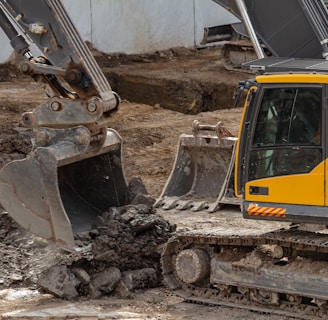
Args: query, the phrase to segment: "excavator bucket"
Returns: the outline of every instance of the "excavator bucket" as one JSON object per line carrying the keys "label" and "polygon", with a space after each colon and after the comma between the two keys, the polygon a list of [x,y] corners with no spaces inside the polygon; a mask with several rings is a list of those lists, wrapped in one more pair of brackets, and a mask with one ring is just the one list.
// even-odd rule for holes
{"label": "excavator bucket", "polygon": [[231,204],[240,205],[240,200],[234,196],[233,187],[233,173],[235,154],[235,146],[237,138],[233,137],[220,121],[216,126],[200,125],[196,119],[193,123],[193,133],[180,136],[178,149],[173,169],[160,197],[156,202],[155,206],[168,210],[172,209],[197,211],[202,210],[206,210],[210,212],[215,212],[224,204]]}
{"label": "excavator bucket", "polygon": [[[6,165],[0,173],[0,200],[2,205],[10,214],[14,220],[24,228],[45,239],[53,241],[62,247],[69,249],[74,249],[74,234],[91,229],[96,217],[112,206],[120,206],[127,203],[128,187],[121,163],[121,139],[115,130],[107,129],[107,136],[101,148],[87,148],[83,150],[79,149],[75,143],[63,142],[49,146],[37,148],[24,159],[11,162]],[[77,135],[74,128],[71,136]]]}

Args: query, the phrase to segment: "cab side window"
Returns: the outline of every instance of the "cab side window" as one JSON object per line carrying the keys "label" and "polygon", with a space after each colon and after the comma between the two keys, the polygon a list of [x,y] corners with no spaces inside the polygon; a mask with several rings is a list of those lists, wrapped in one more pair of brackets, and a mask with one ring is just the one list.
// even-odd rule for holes
{"label": "cab side window", "polygon": [[262,101],[254,136],[253,145],[261,146],[270,145],[321,145],[321,120],[322,88],[289,88],[285,89],[277,88],[273,88],[265,90]]}
{"label": "cab side window", "polygon": [[321,128],[322,124],[322,88],[317,87],[301,88],[268,88],[264,90],[259,110],[252,143],[249,162],[248,179],[251,180],[274,176],[294,174],[310,172],[316,165],[322,161],[322,132]]}

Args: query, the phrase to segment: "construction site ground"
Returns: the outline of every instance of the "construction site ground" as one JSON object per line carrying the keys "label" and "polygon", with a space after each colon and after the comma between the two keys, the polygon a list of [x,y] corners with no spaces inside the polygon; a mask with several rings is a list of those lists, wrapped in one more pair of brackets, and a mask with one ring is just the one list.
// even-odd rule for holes
{"label": "construction site ground", "polygon": [[[122,105],[119,111],[112,117],[111,126],[119,132],[123,139],[123,159],[126,176],[130,178],[136,176],[141,177],[150,195],[155,198],[159,196],[171,171],[174,162],[179,136],[183,133],[191,132],[192,121],[196,119],[205,124],[215,124],[221,120],[233,134],[237,134],[242,108],[232,108],[232,94],[239,81],[249,78],[249,74],[238,72],[228,72],[222,67],[219,48],[196,50],[189,50],[180,48],[150,55],[130,56],[119,55],[111,56],[96,53],[97,58],[105,72],[122,98]],[[72,301],[63,300],[39,291],[34,279],[45,269],[55,264],[60,264],[60,249],[46,243],[15,226],[11,225],[11,221],[3,211],[1,215],[0,237],[7,240],[0,244],[0,319],[93,319],[137,319],[178,320],[186,319],[220,320],[237,319],[280,320],[284,317],[219,306],[198,305],[185,302],[172,294],[164,285],[153,288],[136,290],[126,299],[110,296],[93,299],[82,298]],[[28,78],[22,76],[11,66],[7,64],[0,67],[0,161],[1,167],[10,160],[23,158],[29,151],[30,145],[24,128],[20,127],[20,116],[22,112],[32,109],[46,98],[41,89]],[[215,213],[180,211],[156,211],[171,223],[177,225],[177,231],[197,229],[216,228],[231,233],[262,232],[287,226],[283,223],[257,222],[243,219],[238,207],[228,207]]]}

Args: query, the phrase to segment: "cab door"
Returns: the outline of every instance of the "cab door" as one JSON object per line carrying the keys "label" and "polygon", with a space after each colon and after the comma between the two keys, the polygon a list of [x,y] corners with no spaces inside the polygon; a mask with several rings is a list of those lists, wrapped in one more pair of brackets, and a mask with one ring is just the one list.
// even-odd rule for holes
{"label": "cab door", "polygon": [[316,206],[325,206],[325,190],[326,186],[325,177],[326,168],[323,141],[325,110],[323,106],[325,94],[325,85],[295,85],[286,83],[277,85],[263,84],[258,87],[255,100],[252,105],[246,113],[245,117],[248,128],[244,127],[244,133],[247,132],[247,138],[238,157],[238,164],[241,169],[238,179],[245,182],[243,192],[246,203],[278,204]]}

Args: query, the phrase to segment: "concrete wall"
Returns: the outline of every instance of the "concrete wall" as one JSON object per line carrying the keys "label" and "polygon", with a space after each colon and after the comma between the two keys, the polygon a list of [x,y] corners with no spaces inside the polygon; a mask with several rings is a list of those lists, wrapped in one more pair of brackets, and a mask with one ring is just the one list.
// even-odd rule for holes
{"label": "concrete wall", "polygon": [[[119,52],[130,53],[138,53],[149,52],[179,46],[193,46],[199,44],[203,36],[204,27],[227,24],[237,22],[235,18],[229,13],[211,0],[77,0],[62,0],[66,7],[73,21],[84,39],[92,42],[93,46],[106,53],[115,53]],[[2,46],[0,53],[0,62],[4,62],[9,56],[12,50],[6,37],[0,29],[0,39]]]}

